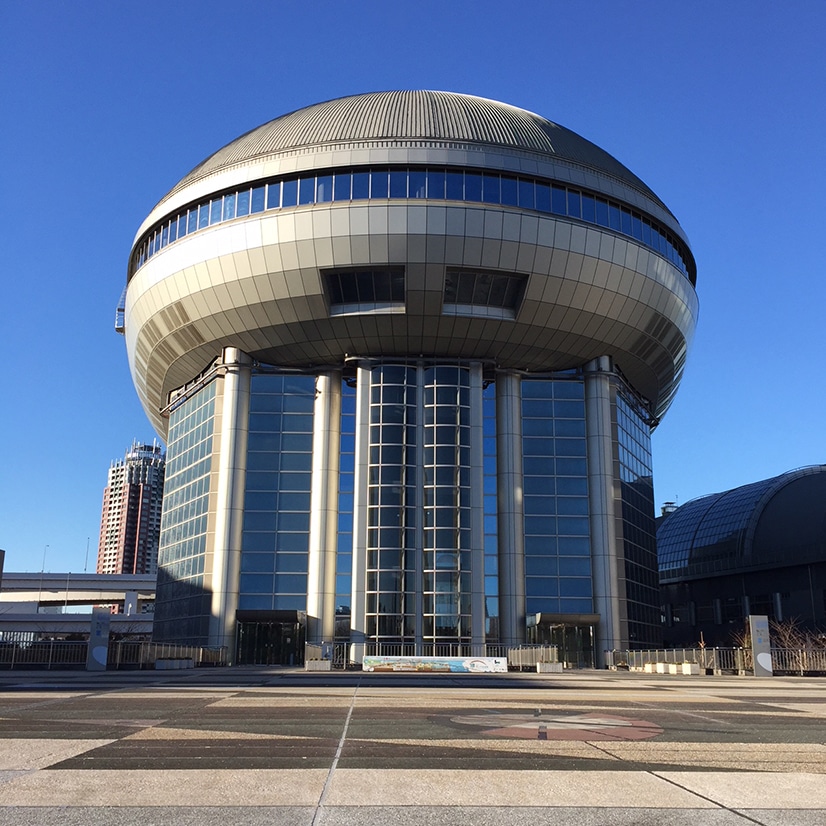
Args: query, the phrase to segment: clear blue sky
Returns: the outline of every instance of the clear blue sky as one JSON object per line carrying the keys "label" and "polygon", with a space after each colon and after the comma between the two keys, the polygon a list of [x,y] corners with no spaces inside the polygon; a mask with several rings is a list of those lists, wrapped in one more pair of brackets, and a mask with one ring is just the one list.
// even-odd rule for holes
{"label": "clear blue sky", "polygon": [[0,4],[0,338],[4,364],[0,394],[0,548],[7,549],[6,570],[40,570],[45,550],[47,571],[80,571],[94,566],[103,488],[109,463],[123,454],[133,438],[151,441],[155,435],[141,410],[128,371],[123,340],[113,331],[114,311],[124,283],[127,258],[136,229],[154,204],[194,165],[244,131],[301,106],[350,93],[399,88],[432,88],[480,95],[527,108],[582,134],[615,155],[654,189],[672,209],[691,239],[699,269],[700,321],[681,391],[654,437],[656,499],[681,501],[825,460],[826,276],[823,257],[826,205],[826,2],[611,0],[588,2],[430,2],[213,2],[6,0]]}

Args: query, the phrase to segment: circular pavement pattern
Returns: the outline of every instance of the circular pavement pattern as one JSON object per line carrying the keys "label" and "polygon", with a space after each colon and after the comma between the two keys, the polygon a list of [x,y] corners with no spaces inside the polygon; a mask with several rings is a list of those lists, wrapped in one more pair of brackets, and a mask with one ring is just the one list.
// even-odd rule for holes
{"label": "circular pavement pattern", "polygon": [[607,741],[628,740],[645,740],[662,734],[662,728],[648,721],[603,714],[546,714],[539,711],[532,713],[506,713],[494,712],[482,714],[452,717],[451,723],[481,728],[484,734],[501,737],[546,740]]}

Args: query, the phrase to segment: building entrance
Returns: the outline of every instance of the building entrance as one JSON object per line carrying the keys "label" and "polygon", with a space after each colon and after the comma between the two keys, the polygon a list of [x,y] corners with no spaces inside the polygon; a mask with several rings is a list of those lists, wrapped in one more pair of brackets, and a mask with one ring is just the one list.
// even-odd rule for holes
{"label": "building entrance", "polygon": [[239,618],[237,625],[237,664],[242,665],[282,665],[286,666],[303,664],[304,656],[305,628],[295,619],[260,618],[243,620]]}

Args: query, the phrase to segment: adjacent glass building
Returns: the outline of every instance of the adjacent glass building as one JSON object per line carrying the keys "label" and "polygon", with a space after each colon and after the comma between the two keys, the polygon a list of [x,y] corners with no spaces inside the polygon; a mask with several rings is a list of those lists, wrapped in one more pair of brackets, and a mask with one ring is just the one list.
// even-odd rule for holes
{"label": "adjacent glass building", "polygon": [[155,207],[135,237],[120,321],[138,394],[168,448],[155,631],[157,639],[228,646],[237,662],[298,662],[305,642],[346,641],[353,661],[372,651],[483,653],[488,647],[554,640],[572,664],[600,663],[604,649],[657,645],[661,638],[649,435],[676,392],[697,314],[694,259],[677,220],[646,185],[602,149],[537,115],[496,102],[451,93],[390,91],[334,100],[285,115],[242,136],[197,166]]}
{"label": "adjacent glass building", "polygon": [[826,465],[813,465],[727,491],[700,497],[666,513],[659,523],[657,538],[666,643],[675,646],[695,646],[701,639],[708,645],[732,645],[751,614],[764,615],[778,622],[794,621],[802,631],[818,632],[826,626]]}

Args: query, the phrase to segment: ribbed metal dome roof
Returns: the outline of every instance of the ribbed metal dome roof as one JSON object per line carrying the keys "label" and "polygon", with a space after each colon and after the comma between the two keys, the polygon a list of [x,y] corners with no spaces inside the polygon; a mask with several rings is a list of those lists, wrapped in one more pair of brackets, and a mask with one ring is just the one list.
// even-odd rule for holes
{"label": "ribbed metal dome roof", "polygon": [[573,132],[528,111],[495,101],[456,93],[431,91],[388,91],[339,98],[300,109],[259,126],[223,147],[192,170],[169,194],[219,171],[260,158],[303,147],[333,145],[358,141],[408,141],[413,140],[466,143],[501,147],[544,154],[585,166],[607,174],[641,191],[661,205],[660,199],[634,174],[604,150]]}

